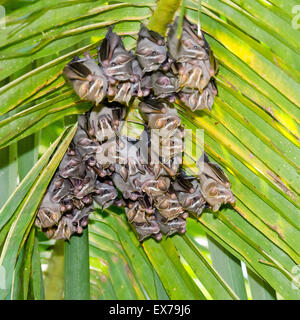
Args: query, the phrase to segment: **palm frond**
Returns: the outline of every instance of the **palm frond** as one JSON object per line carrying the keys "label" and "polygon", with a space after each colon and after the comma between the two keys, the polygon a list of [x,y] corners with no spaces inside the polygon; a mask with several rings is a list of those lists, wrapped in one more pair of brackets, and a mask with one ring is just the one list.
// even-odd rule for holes
{"label": "palm frond", "polygon": [[[192,112],[183,106],[176,105],[186,129],[204,129],[205,150],[212,159],[223,167],[231,182],[237,202],[234,208],[224,207],[217,213],[205,212],[197,219],[189,219],[187,236],[175,236],[158,243],[151,239],[140,245],[124,218],[124,213],[112,209],[101,213],[98,209],[91,219],[89,234],[90,294],[95,299],[249,299],[240,262],[246,263],[252,298],[275,299],[275,293],[286,299],[300,299],[300,290],[294,290],[291,284],[296,281],[292,269],[300,263],[299,167],[300,163],[300,76],[299,31],[292,28],[292,9],[297,1],[269,0],[202,0],[200,22],[207,40],[220,64],[219,72],[216,78],[219,92],[211,112],[205,111]],[[123,36],[127,48],[133,48],[141,22],[146,23],[156,6],[155,1],[143,1],[137,5],[135,1],[53,1],[43,0],[21,7],[8,15],[4,41],[0,43],[0,99],[0,174],[1,178],[0,199],[0,265],[7,269],[7,290],[0,290],[0,298],[44,298],[40,276],[39,258],[37,240],[32,227],[36,210],[49,181],[74,134],[75,127],[68,127],[68,117],[86,112],[91,107],[88,103],[80,102],[62,76],[62,69],[71,58],[88,50],[94,55],[95,49],[105,34],[107,26],[115,25],[115,31]],[[22,149],[33,134],[39,135],[40,130],[56,130],[55,123],[58,119],[64,131],[53,144],[47,141],[49,149],[38,159],[34,152],[30,156],[36,163],[29,172],[24,153],[17,161],[17,148]],[[194,23],[198,23],[198,0],[185,0],[186,15]],[[200,245],[195,231],[209,235],[208,248]],[[24,273],[27,264],[31,264],[31,273]],[[191,152],[186,156],[195,160],[195,155]],[[222,264],[228,265],[227,271],[220,268]],[[191,145],[201,141],[192,139]],[[31,142],[32,150],[38,146]],[[20,170],[15,170],[17,162]]]}

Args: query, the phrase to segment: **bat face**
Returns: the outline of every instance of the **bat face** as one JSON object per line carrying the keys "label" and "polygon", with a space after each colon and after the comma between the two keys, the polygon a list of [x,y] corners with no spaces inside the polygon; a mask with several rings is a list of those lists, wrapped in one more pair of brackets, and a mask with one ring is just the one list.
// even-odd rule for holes
{"label": "bat face", "polygon": [[69,180],[62,178],[58,175],[56,175],[53,181],[54,185],[54,186],[52,194],[52,200],[56,202],[60,202],[62,199],[70,194],[72,189],[72,185]]}
{"label": "bat face", "polygon": [[169,188],[170,184],[170,180],[168,177],[164,177],[162,176],[157,179],[151,178],[153,179],[148,179],[144,182],[143,183],[141,187],[142,191],[144,192],[151,197],[155,196],[159,196],[164,194],[165,193],[166,193]]}
{"label": "bat face", "polygon": [[190,23],[187,19],[184,19],[183,24],[182,34],[180,39],[177,38],[177,34],[178,22],[179,20],[177,16],[174,23],[170,28],[168,34],[168,48],[170,56],[177,62],[185,62],[191,59],[208,59],[208,54],[207,50],[209,50],[208,44],[204,40],[204,38],[201,33],[200,37],[196,34],[195,26]]}
{"label": "bat face", "polygon": [[81,180],[79,185],[74,186],[74,191],[73,189],[74,196],[78,199],[82,199],[89,194],[94,191],[97,176],[95,172],[95,171],[88,167],[86,169],[86,173],[83,179]]}
{"label": "bat face", "polygon": [[147,81],[142,81],[143,73],[141,67],[138,62],[132,54],[126,50],[120,37],[110,29],[109,30],[99,50],[99,62],[108,78],[109,85],[107,95],[109,102],[115,101],[124,104],[128,105],[134,96],[142,97],[149,94],[150,90],[147,87]]}
{"label": "bat face", "polygon": [[218,211],[221,205],[224,204],[228,203],[233,204],[235,203],[235,199],[230,189],[225,188],[223,185],[219,184],[214,180],[210,178],[208,178],[204,175],[200,175],[199,178],[200,182],[200,186],[201,192],[206,201],[209,205],[213,211]]}
{"label": "bat face", "polygon": [[63,73],[66,77],[71,83],[76,93],[81,99],[91,101],[98,105],[104,98],[106,96],[108,84],[105,76],[102,70],[90,56],[86,53],[84,58],[75,57],[71,62],[67,64],[63,71]]}
{"label": "bat face", "polygon": [[66,180],[62,178],[56,173],[52,179],[50,184],[44,196],[37,213],[36,225],[41,228],[48,228],[56,225],[61,218],[62,214],[61,206],[60,201],[66,196],[71,193],[71,187],[70,183]]}
{"label": "bat face", "polygon": [[235,198],[230,188],[230,183],[227,177],[221,168],[216,164],[210,162],[206,154],[204,152],[202,156],[204,160],[203,171],[199,174],[200,188],[201,192],[203,196],[212,209],[213,211],[217,211],[223,203],[230,203],[232,206],[235,202]]}
{"label": "bat face", "polygon": [[59,173],[61,177],[66,178],[76,178],[81,179],[84,177],[85,171],[85,165],[79,155],[70,155],[66,153],[61,162],[59,166]]}
{"label": "bat face", "polygon": [[201,193],[199,183],[196,178],[192,176],[188,176],[182,171],[177,179],[172,183],[172,187],[177,195],[179,202],[186,211],[196,214],[198,216],[200,215],[205,207],[206,202],[204,198]]}
{"label": "bat face", "polygon": [[130,141],[125,137],[121,137],[119,138],[118,147],[118,156],[117,163],[122,167],[124,175],[125,181],[130,177],[140,173],[141,174],[145,174],[145,170],[143,166],[142,159],[141,160],[139,149],[134,141]]}
{"label": "bat face", "polygon": [[205,207],[206,202],[200,190],[200,186],[195,185],[195,189],[197,189],[192,194],[188,194],[178,193],[177,194],[179,201],[184,209],[189,212],[196,214],[198,216],[201,214]]}
{"label": "bat face", "polygon": [[152,89],[154,93],[154,94],[158,99],[161,98],[166,98],[171,96],[175,96],[175,92],[178,90],[179,86],[179,82],[177,78],[170,74],[165,74],[161,72],[156,72],[151,75],[152,82]]}
{"label": "bat face", "polygon": [[94,200],[104,209],[108,207],[113,204],[118,195],[118,193],[115,187],[107,183],[102,183],[98,181],[97,180],[96,184],[94,192],[95,192],[96,196],[94,196]]}
{"label": "bat face", "polygon": [[87,131],[82,129],[79,125],[78,128],[73,138],[73,142],[76,147],[76,149],[82,158],[86,159],[88,155],[92,155],[96,153],[99,147],[99,143],[97,141],[91,140],[89,136],[87,135]]}
{"label": "bat face", "polygon": [[180,87],[190,88],[199,90],[201,92],[208,84],[211,78],[210,69],[210,65],[208,60],[190,60],[190,61],[179,64],[179,76],[178,78]]}
{"label": "bat face", "polygon": [[151,220],[150,223],[146,223],[140,224],[134,223],[132,224],[134,228],[139,236],[139,241],[143,241],[147,238],[152,236],[153,237],[157,240],[160,240],[162,236],[161,237],[160,229],[156,221],[155,220]]}
{"label": "bat face", "polygon": [[133,81],[132,60],[134,59],[133,55],[126,51],[121,38],[109,28],[105,38],[102,43],[98,55],[99,63],[103,68],[107,76],[112,78],[118,81]]}
{"label": "bat face", "polygon": [[165,132],[159,132],[161,135],[168,136],[171,131],[180,126],[181,122],[180,118],[175,107],[174,109],[171,104],[164,100],[150,99],[146,99],[138,105],[144,119],[148,125],[150,129],[164,129]]}
{"label": "bat face", "polygon": [[186,231],[186,220],[181,217],[180,216],[170,221],[166,221],[166,220],[163,216],[162,217],[156,209],[155,216],[156,216],[156,220],[159,226],[162,233],[168,236],[170,236],[175,233],[179,233],[184,234]]}
{"label": "bat face", "polygon": [[147,224],[151,223],[150,216],[153,211],[153,208],[149,207],[144,208],[140,203],[139,201],[134,201],[136,202],[130,202],[125,209],[127,218],[130,223],[142,224],[146,223]]}
{"label": "bat face", "polygon": [[155,205],[160,214],[168,221],[177,218],[184,211],[177,198],[176,194],[167,192],[167,193],[163,195],[156,198],[155,201]]}
{"label": "bat face", "polygon": [[76,232],[76,228],[72,224],[67,217],[63,216],[58,225],[51,228],[47,229],[46,234],[48,238],[53,239],[58,239],[56,240],[65,239],[70,239],[71,235],[75,233]]}
{"label": "bat face", "polygon": [[206,87],[202,93],[198,91],[189,89],[185,89],[179,92],[179,97],[182,102],[193,111],[206,109],[211,110],[214,100],[216,93],[216,92],[213,87],[209,84],[207,88]]}
{"label": "bat face", "polygon": [[117,83],[113,85],[110,84],[108,92],[108,101],[111,102],[115,101],[116,102],[124,104],[129,105],[129,104],[136,92],[138,90],[137,85],[133,84],[130,82],[124,82],[122,83]]}
{"label": "bat face", "polygon": [[46,228],[51,227],[57,224],[62,215],[61,212],[60,208],[60,204],[57,202],[51,201],[50,197],[48,193],[47,192],[43,199],[37,214],[36,225],[38,227],[42,228]]}
{"label": "bat face", "polygon": [[144,73],[158,70],[161,66],[167,59],[167,51],[165,43],[164,38],[157,33],[153,31],[147,29],[145,25],[142,24],[139,33],[136,50],[136,54],[138,61],[142,68]]}
{"label": "bat face", "polygon": [[203,157],[204,163],[203,170],[202,174],[204,174],[208,177],[212,178],[213,179],[222,185],[226,188],[230,188],[230,183],[228,178],[222,169],[218,164],[210,162],[206,153],[203,153]]}
{"label": "bat face", "polygon": [[107,94],[109,103],[114,101],[122,104],[129,105],[133,98],[136,97],[140,98],[146,96],[150,93],[149,85],[149,77],[142,77],[142,71],[136,59],[131,60],[132,71],[133,73],[130,81],[124,82],[110,82]]}
{"label": "bat face", "polygon": [[89,125],[89,134],[97,139],[101,143],[112,138],[116,138],[116,134],[122,129],[120,125],[126,114],[126,110],[123,106],[118,104],[115,104],[110,107],[106,107],[105,105],[100,105],[93,108],[90,114],[88,123]]}

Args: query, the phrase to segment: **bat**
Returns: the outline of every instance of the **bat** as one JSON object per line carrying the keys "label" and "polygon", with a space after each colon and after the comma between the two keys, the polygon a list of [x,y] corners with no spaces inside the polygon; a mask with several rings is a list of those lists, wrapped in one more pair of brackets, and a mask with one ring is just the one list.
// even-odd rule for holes
{"label": "bat", "polygon": [[103,71],[91,57],[88,53],[85,53],[83,58],[75,57],[66,65],[63,71],[64,75],[72,85],[74,90],[79,97],[83,100],[91,101],[97,105],[103,100],[107,93],[108,83],[105,75]]}
{"label": "bat", "polygon": [[152,72],[158,70],[167,59],[167,50],[165,42],[163,37],[156,32],[150,30],[142,23],[138,36],[136,51],[137,60],[142,68],[143,73]]}

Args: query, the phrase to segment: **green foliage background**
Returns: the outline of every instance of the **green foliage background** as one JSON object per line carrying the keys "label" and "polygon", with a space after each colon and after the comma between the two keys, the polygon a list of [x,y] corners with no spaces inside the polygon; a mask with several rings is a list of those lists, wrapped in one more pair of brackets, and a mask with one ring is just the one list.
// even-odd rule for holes
{"label": "green foliage background", "polygon": [[[0,30],[0,241],[0,265],[6,268],[6,290],[0,289],[0,299],[167,299],[300,299],[297,278],[297,267],[300,263],[299,165],[300,91],[300,31],[292,28],[292,9],[298,2],[294,0],[223,0],[183,1],[185,12],[190,21],[200,24],[212,49],[220,64],[217,80],[219,94],[215,101],[212,112],[200,111],[193,113],[182,106],[177,106],[186,128],[205,130],[205,149],[211,159],[221,165],[230,179],[237,202],[234,208],[224,207],[216,214],[207,211],[198,219],[188,219],[188,233],[184,236],[175,236],[158,243],[151,238],[140,245],[122,213],[114,208],[103,212],[96,210],[83,237],[73,237],[70,243],[48,241],[33,225],[36,210],[46,188],[76,129],[76,115],[87,111],[92,106],[79,100],[62,76],[62,68],[76,54],[89,50],[94,54],[96,47],[105,34],[107,26],[114,24],[117,32],[123,36],[127,48],[133,48],[140,24],[152,16],[156,4],[154,0],[137,1],[42,0],[22,1],[0,1],[6,8],[6,28]],[[134,109],[130,117],[139,118],[138,114]],[[241,261],[246,265],[243,275]]]}

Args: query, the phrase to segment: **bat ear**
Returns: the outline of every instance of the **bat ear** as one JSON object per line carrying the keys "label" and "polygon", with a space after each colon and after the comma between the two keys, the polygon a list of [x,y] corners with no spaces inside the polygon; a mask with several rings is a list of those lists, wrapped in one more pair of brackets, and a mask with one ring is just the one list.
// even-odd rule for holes
{"label": "bat ear", "polygon": [[202,162],[209,163],[209,159],[205,152],[203,150],[203,152],[197,162],[197,165],[199,168]]}
{"label": "bat ear", "polygon": [[101,62],[106,60],[109,55],[109,46],[107,38],[105,38],[102,42],[100,48],[99,46],[98,58],[100,64]]}
{"label": "bat ear", "polygon": [[208,163],[209,162],[210,162],[209,158],[205,152],[203,152],[204,162]]}
{"label": "bat ear", "polygon": [[[179,16],[176,16],[174,20],[173,26],[174,24],[174,26],[178,24]],[[185,16],[184,19],[186,19]]]}
{"label": "bat ear", "polygon": [[140,29],[138,35],[138,36],[144,38],[142,37],[147,37],[148,35],[148,30],[145,24],[142,23],[140,27]]}
{"label": "bat ear", "polygon": [[82,59],[78,56],[74,56],[73,59],[68,63],[72,63],[80,60]]}
{"label": "bat ear", "polygon": [[81,62],[83,61],[76,61],[74,62],[69,64],[69,67],[79,75],[83,77],[87,77],[92,72]]}
{"label": "bat ear", "polygon": [[217,177],[219,178],[220,182],[222,182],[224,186],[228,188],[230,187],[230,183],[227,177],[220,166],[218,164],[214,163],[209,163],[210,168]]}
{"label": "bat ear", "polygon": [[183,26],[190,29],[195,30],[197,30],[197,26],[196,24],[192,24],[184,15],[183,22]]}
{"label": "bat ear", "polygon": [[164,38],[158,33],[154,31],[150,30],[143,24],[141,24],[140,30],[138,35],[139,35],[140,38],[146,38],[155,43],[159,45],[164,45]]}
{"label": "bat ear", "polygon": [[112,31],[113,30],[113,26],[108,28],[108,32],[106,34],[105,38],[102,43],[99,49],[99,57],[100,63],[106,60],[111,60],[113,53],[115,49],[120,42],[120,38],[117,34]]}

